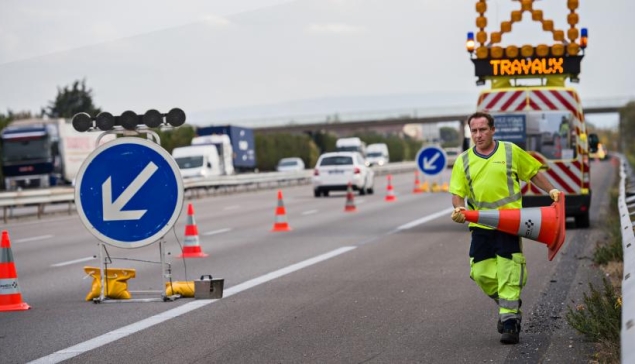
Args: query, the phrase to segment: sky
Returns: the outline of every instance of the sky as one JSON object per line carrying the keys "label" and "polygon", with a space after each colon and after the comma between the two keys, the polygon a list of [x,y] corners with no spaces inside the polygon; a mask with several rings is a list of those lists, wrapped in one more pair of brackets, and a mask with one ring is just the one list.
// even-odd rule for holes
{"label": "sky", "polygon": [[[92,91],[95,105],[116,115],[128,109],[141,113],[151,108],[165,113],[175,106],[184,109],[189,123],[205,125],[235,120],[264,125],[283,115],[298,117],[332,115],[376,115],[403,110],[437,110],[441,113],[456,110],[471,110],[482,87],[475,86],[474,68],[465,49],[466,32],[476,30],[476,0],[187,0],[180,1],[138,0],[82,1],[78,0],[1,0],[0,5],[0,113],[27,111],[37,113],[54,99],[59,89],[83,79]],[[589,40],[577,88],[584,104],[624,104],[635,97],[634,47],[630,38],[635,34],[635,2],[628,0],[594,1],[580,0],[580,26],[588,28]],[[551,37],[525,12],[523,21],[514,25],[512,33],[504,35],[503,44],[552,44]],[[501,21],[510,19],[510,11],[520,9],[520,2],[509,0],[487,0],[488,31],[499,30]],[[542,0],[533,4],[560,29],[566,29],[567,0]],[[590,121],[601,126],[615,126],[617,115],[587,115]]]}

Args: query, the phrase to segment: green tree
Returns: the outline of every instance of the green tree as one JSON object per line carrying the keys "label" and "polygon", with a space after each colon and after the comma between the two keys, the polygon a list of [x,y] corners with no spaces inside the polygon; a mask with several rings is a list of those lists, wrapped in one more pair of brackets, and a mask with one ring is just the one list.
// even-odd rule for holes
{"label": "green tree", "polygon": [[93,104],[92,89],[87,89],[85,79],[81,81],[75,81],[72,85],[61,88],[58,87],[58,93],[54,101],[50,101],[49,104],[46,108],[42,108],[41,113],[42,116],[47,116],[50,118],[71,118],[76,114],[80,112],[85,112],[94,117],[102,111]]}
{"label": "green tree", "polygon": [[300,157],[304,162],[306,167],[310,168],[315,165],[320,154],[319,148],[309,135],[303,134],[278,133],[272,134],[265,134],[255,133],[255,150],[257,157],[257,168],[261,171],[271,171],[275,169],[279,160],[288,157]]}
{"label": "green tree", "polygon": [[[635,101],[631,101],[619,111],[620,117],[619,129],[620,143],[620,147],[623,153],[628,156],[631,155],[635,155],[635,146],[632,142],[635,138]],[[629,161],[633,164],[635,164],[635,160]]]}
{"label": "green tree", "polygon": [[177,147],[188,146],[191,144],[191,141],[194,137],[196,135],[193,127],[189,125],[184,125],[177,128],[170,130],[156,130],[160,138],[161,145],[167,152],[171,153],[173,149]]}
{"label": "green tree", "polygon": [[460,145],[461,143],[459,131],[455,128],[451,127],[441,127],[439,130],[441,139],[444,147],[455,147]]}

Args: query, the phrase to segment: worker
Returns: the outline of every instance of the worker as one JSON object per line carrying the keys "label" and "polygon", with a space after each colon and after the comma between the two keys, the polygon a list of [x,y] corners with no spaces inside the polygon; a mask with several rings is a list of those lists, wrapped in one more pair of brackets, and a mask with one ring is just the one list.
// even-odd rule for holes
{"label": "worker", "polygon": [[[484,112],[475,112],[467,120],[474,146],[459,156],[453,167],[449,189],[454,209],[451,215],[452,220],[458,223],[465,223],[465,215],[460,212],[466,209],[472,210],[519,209],[522,205],[520,180],[533,183],[541,189],[548,192],[552,200],[557,201],[560,193],[540,171],[541,163],[525,151],[513,143],[494,140],[495,129],[493,116]],[[497,330],[502,335],[500,341],[505,344],[517,344],[519,340],[522,316],[521,309],[521,292],[527,280],[526,262],[522,250],[522,239],[517,236],[474,223],[470,223],[471,243],[469,254],[470,260],[470,276],[486,295],[497,303],[499,311]]]}

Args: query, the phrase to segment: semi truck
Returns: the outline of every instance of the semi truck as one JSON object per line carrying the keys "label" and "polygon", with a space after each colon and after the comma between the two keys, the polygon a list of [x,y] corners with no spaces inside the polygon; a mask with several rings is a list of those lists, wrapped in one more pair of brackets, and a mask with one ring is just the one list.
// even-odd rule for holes
{"label": "semi truck", "polygon": [[[82,163],[86,158],[96,147],[96,142],[100,133],[80,133],[74,130],[69,120],[61,119],[27,119],[13,121],[0,133],[3,177],[6,191],[33,188],[47,188],[52,186],[72,184]],[[103,137],[102,143],[112,139]]]}
{"label": "semi truck", "polygon": [[[219,135],[218,136],[226,135],[229,139],[229,143],[231,146],[231,163],[235,172],[253,172],[257,169],[256,159],[254,134],[252,129],[231,125],[225,125],[221,126],[198,127],[195,134],[199,137]],[[205,144],[205,139],[203,138],[194,139],[192,144]],[[222,160],[224,158],[225,149],[218,152]]]}
{"label": "semi truck", "polygon": [[[567,1],[570,12],[566,19],[570,27],[566,32],[555,29],[552,21],[546,19],[541,11],[533,8],[533,0],[521,2],[521,10],[512,11],[510,21],[501,22],[500,32],[485,32],[487,4],[482,0],[476,4],[478,33],[468,32],[466,47],[475,68],[476,84],[481,87],[489,81],[491,87],[481,92],[477,102],[476,110],[490,112],[495,120],[495,138],[515,143],[527,151],[543,164],[543,170],[552,184],[566,195],[566,216],[573,217],[577,227],[588,227],[591,195],[589,152],[597,148],[597,135],[588,133],[582,106],[578,92],[566,82],[579,83],[580,66],[587,43],[587,30],[578,28],[577,1]],[[500,46],[502,34],[511,32],[513,22],[520,22],[527,11],[531,20],[542,23],[542,29],[552,34],[555,43],[551,45],[543,44],[518,46],[512,45]],[[522,184],[523,207],[547,206],[551,201],[549,195],[530,183]]]}

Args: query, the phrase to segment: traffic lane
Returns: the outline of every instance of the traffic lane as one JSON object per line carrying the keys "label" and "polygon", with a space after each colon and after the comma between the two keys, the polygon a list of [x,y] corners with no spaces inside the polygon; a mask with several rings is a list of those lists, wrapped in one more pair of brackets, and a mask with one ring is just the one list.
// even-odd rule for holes
{"label": "traffic lane", "polygon": [[[43,324],[34,326],[29,333],[36,337],[37,332],[50,332],[52,327],[66,334],[36,348],[31,347],[26,350],[19,350],[18,354],[25,355],[36,349],[47,353],[67,347],[86,338],[83,333],[93,334],[108,331],[131,323],[148,315],[174,307],[169,304],[134,304],[133,315],[128,312],[129,303],[113,317],[113,311],[98,309],[94,306],[82,301],[90,286],[90,279],[82,281],[83,287],[77,285],[79,266],[68,275],[75,277],[65,288],[47,297],[41,302],[35,301],[32,305],[40,308],[45,307],[47,314],[55,318],[37,316],[37,321]],[[234,246],[234,256],[228,257],[218,252],[210,251],[210,259],[186,259],[189,272],[197,272],[196,264],[202,265],[199,272],[215,274],[222,271],[222,276],[228,277],[228,283],[232,283],[232,277],[243,277],[247,279],[260,272],[267,272],[284,264],[290,264],[311,255],[307,253],[321,252],[332,244],[336,247],[338,240],[326,235],[322,242],[304,238],[297,241],[293,233],[271,233],[267,230],[264,234],[246,229],[236,229],[247,234],[244,238],[248,246],[252,245],[256,248],[264,248],[261,252],[244,246]],[[337,233],[344,240],[355,236],[356,224],[350,224],[342,216],[360,219],[374,227],[381,228],[381,224],[364,218],[364,214],[345,214],[340,209],[336,214],[323,214],[328,220],[329,229],[323,227],[316,230],[322,231],[337,228],[337,223],[344,224],[346,233]],[[156,267],[151,275],[147,268],[139,267],[138,277],[130,281],[130,289],[138,287],[141,282],[152,284],[159,282],[159,272]],[[78,313],[90,317],[90,321],[76,320],[72,317]],[[128,250],[134,257],[151,247]],[[253,219],[247,214],[245,221],[249,225]],[[377,221],[386,221],[382,214],[378,214]],[[364,230],[371,235],[380,230]],[[314,249],[303,253],[303,246]],[[311,226],[316,223],[314,218],[307,225]],[[379,203],[377,208],[381,211],[384,206]],[[388,204],[386,206],[397,207],[397,204]],[[174,267],[175,279],[178,268]],[[72,268],[68,267],[61,271],[68,271]],[[253,238],[263,236],[268,239]],[[395,226],[387,226],[386,229],[391,229]],[[4,328],[11,332],[10,326]],[[122,249],[113,249],[120,253]],[[15,337],[21,341],[24,337]],[[222,270],[226,264],[227,271]],[[83,328],[89,326],[89,331]]]}
{"label": "traffic lane", "polygon": [[[500,336],[496,331],[496,308],[494,303],[482,294],[470,279],[466,247],[469,238],[464,228],[452,222],[435,221],[409,230],[394,233],[331,259],[218,301],[175,320],[141,332],[75,358],[71,362],[93,361],[106,356],[113,361],[120,360],[165,363],[177,360],[187,362],[360,362],[373,359],[382,362],[473,362],[484,361],[503,362],[510,348],[497,342]],[[438,227],[435,231],[425,228],[434,225]],[[532,258],[536,249],[530,249]]]}

